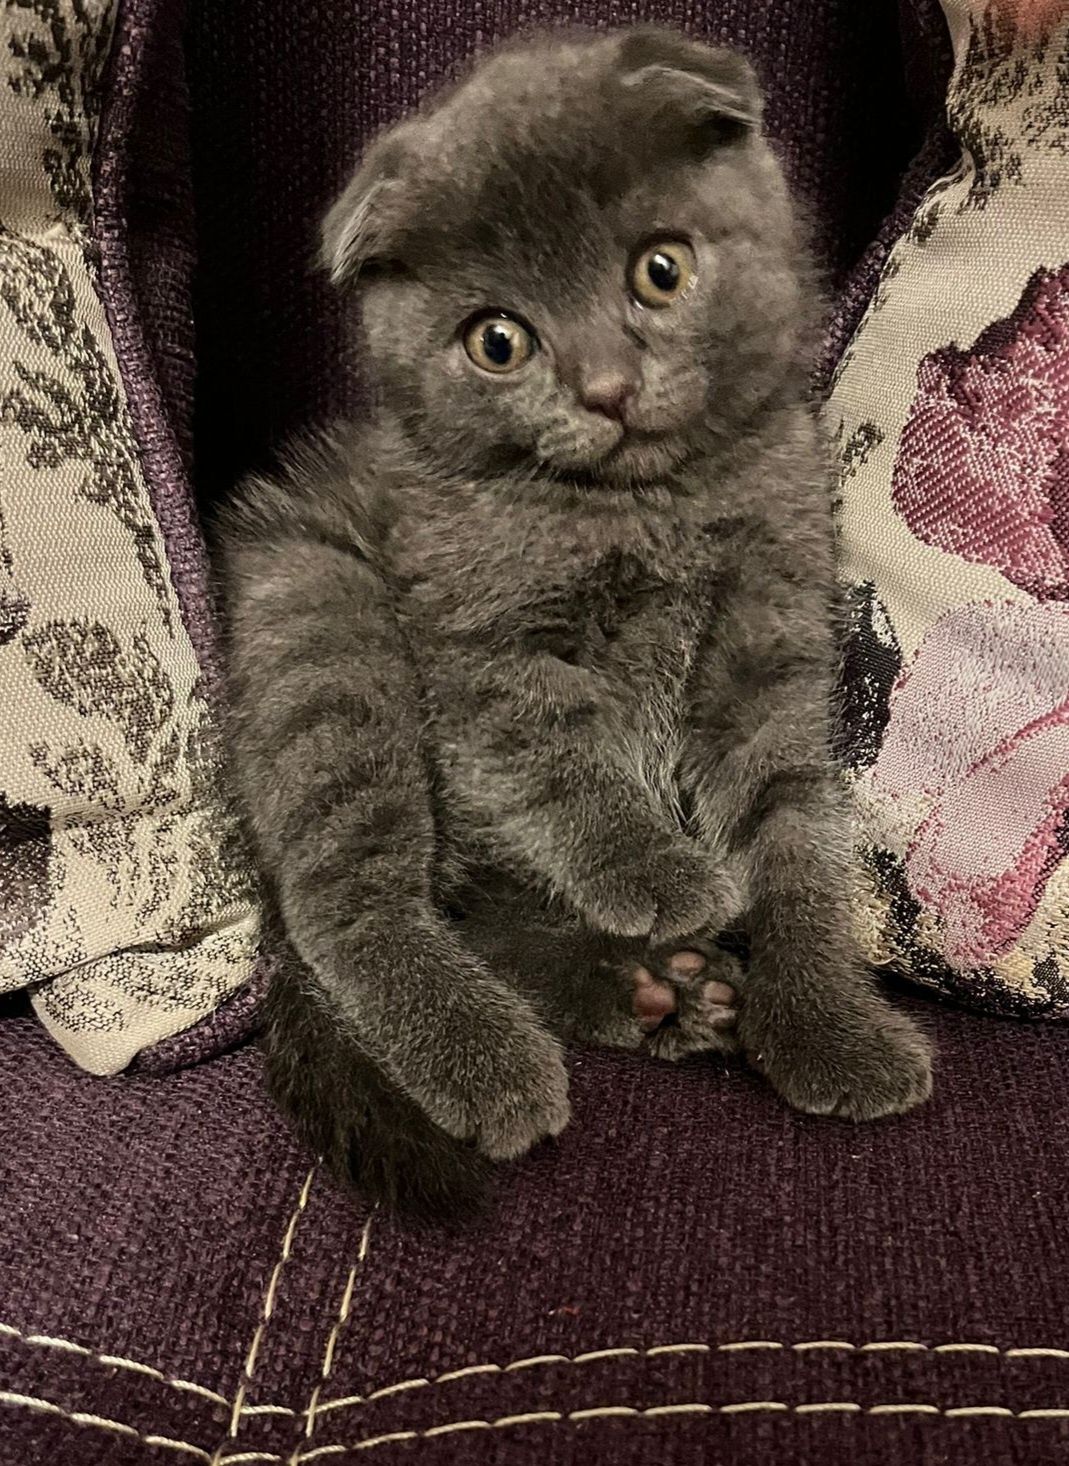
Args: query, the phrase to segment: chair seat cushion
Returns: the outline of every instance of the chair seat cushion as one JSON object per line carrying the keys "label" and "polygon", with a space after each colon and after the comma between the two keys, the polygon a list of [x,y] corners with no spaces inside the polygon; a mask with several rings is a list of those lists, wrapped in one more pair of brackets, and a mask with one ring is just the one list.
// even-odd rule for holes
{"label": "chair seat cushion", "polygon": [[246,1049],[167,1077],[99,1082],[77,1072],[28,1019],[0,1022],[0,1088],[5,1137],[0,1185],[12,1199],[0,1222],[0,1460],[85,1466],[191,1462],[562,1463],[736,1462],[946,1463],[1062,1461],[1069,1446],[1069,1256],[1063,1243],[1069,1140],[1053,1119],[1069,1084],[1069,1037],[1063,1031],[918,1009],[940,1044],[940,1084],[931,1105],[903,1119],[863,1128],[791,1114],[755,1075],[714,1062],[675,1067],[597,1053],[573,1057],[574,1122],[559,1142],[503,1173],[490,1213],[458,1233],[412,1229],[339,1193],[292,1141],[261,1091],[258,1054]]}

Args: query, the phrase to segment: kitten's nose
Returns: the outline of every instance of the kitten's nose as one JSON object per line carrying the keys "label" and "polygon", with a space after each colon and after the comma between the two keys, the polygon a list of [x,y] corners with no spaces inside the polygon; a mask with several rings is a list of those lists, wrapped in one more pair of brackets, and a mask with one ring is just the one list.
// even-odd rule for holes
{"label": "kitten's nose", "polygon": [[623,423],[628,404],[636,391],[634,381],[622,373],[610,373],[591,378],[582,385],[580,399],[584,407],[593,412],[598,412]]}

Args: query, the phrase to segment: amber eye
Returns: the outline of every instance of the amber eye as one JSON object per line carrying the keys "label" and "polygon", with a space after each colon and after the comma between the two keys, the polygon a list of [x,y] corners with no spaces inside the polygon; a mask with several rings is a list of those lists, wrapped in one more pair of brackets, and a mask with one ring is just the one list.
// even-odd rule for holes
{"label": "amber eye", "polygon": [[657,241],[645,248],[632,264],[630,281],[632,293],[638,302],[648,307],[659,308],[671,305],[684,293],[695,277],[696,263],[692,249],[688,244],[677,240]]}
{"label": "amber eye", "polygon": [[517,320],[504,315],[481,316],[468,325],[463,336],[466,351],[473,362],[485,371],[500,374],[516,371],[528,361],[535,349],[535,340],[532,333]]}

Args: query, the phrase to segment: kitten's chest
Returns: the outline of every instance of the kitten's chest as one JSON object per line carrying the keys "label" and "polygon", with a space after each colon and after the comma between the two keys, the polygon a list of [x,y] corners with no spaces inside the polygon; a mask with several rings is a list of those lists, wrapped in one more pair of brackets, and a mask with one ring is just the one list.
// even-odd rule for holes
{"label": "kitten's chest", "polygon": [[681,689],[694,659],[700,633],[705,598],[698,578],[624,551],[604,557],[574,586],[559,628],[566,645],[571,638],[573,659],[619,684],[621,692],[665,695],[673,688]]}
{"label": "kitten's chest", "polygon": [[411,611],[435,642],[475,638],[488,645],[540,648],[595,669],[629,668],[636,673],[644,662],[664,670],[690,660],[701,626],[707,577],[682,526],[626,518],[514,515],[501,522],[487,521],[437,534],[432,524],[420,525],[406,548],[403,578]]}

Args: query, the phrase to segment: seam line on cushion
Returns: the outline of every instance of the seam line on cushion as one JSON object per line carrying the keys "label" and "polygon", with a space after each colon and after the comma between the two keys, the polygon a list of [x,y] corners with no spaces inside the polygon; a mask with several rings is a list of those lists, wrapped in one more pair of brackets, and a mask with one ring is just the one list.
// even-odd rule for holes
{"label": "seam line on cushion", "polygon": [[[273,1269],[262,1302],[260,1316],[246,1356],[242,1379],[234,1399],[229,1426],[229,1437],[237,1438],[245,1398],[254,1378],[257,1358],[265,1331],[274,1309],[281,1275],[291,1253],[294,1237],[301,1217],[305,1210],[319,1162],[317,1161],[309,1170],[300,1189],[297,1200],[283,1236],[280,1256]],[[220,1457],[221,1446],[210,1459],[214,1461]]]}
{"label": "seam line on cushion", "polygon": [[1051,1347],[1003,1348],[987,1343],[953,1342],[935,1345],[903,1340],[873,1341],[858,1345],[844,1340],[813,1340],[794,1343],[766,1340],[751,1340],[715,1344],[694,1342],[660,1345],[642,1349],[630,1346],[600,1349],[576,1355],[546,1354],[518,1359],[502,1365],[492,1362],[473,1365],[429,1377],[413,1377],[389,1384],[364,1395],[355,1394],[337,1399],[315,1402],[315,1416],[370,1403],[409,1390],[426,1388],[477,1375],[513,1373],[532,1368],[553,1365],[581,1365],[613,1358],[647,1359],[686,1354],[737,1353],[748,1351],[786,1351],[802,1353],[824,1350],[837,1350],[856,1353],[888,1353],[896,1351],[933,1354],[978,1353],[1009,1359],[1052,1359],[1069,1360],[1069,1350]]}
{"label": "seam line on cushion", "polygon": [[[995,1417],[1019,1420],[1069,1420],[1069,1408],[1035,1408],[1016,1412],[1003,1406],[968,1406],[944,1408],[922,1403],[899,1403],[863,1407],[856,1402],[821,1402],[791,1406],[779,1401],[750,1401],[714,1407],[700,1401],[642,1408],[617,1405],[597,1407],[571,1412],[539,1411],[487,1420],[461,1420],[423,1429],[394,1432],[351,1444],[331,1444],[300,1453],[297,1459],[301,1463],[390,1444],[478,1430],[493,1430],[534,1423],[573,1423],[608,1418],[655,1418],[669,1416],[753,1413],[767,1412],[795,1414],[836,1413],[860,1413],[872,1416],[891,1414],[925,1414],[951,1419]],[[0,1390],[0,1403],[29,1409],[67,1419],[74,1424],[133,1439],[220,1466],[250,1466],[254,1463],[280,1463],[282,1458],[274,1453],[253,1451],[212,1457],[208,1452],[185,1441],[137,1431],[134,1427],[102,1417],[70,1410],[44,1399]]]}
{"label": "seam line on cushion", "polygon": [[[361,1236],[356,1260],[349,1271],[336,1319],[328,1337],[321,1366],[320,1378],[314,1387],[307,1406],[303,1414],[306,1418],[305,1429],[305,1439],[311,1439],[315,1428],[318,1402],[321,1392],[329,1380],[333,1365],[335,1352],[340,1335],[348,1320],[357,1273],[362,1271],[368,1254],[371,1231],[374,1214],[374,1209],[366,1221]],[[299,1460],[300,1446],[294,1448],[291,1458],[291,1466]]]}
{"label": "seam line on cushion", "polygon": [[41,1397],[29,1396],[7,1391],[0,1391],[0,1403],[29,1409],[37,1412],[61,1417],[80,1427],[93,1428],[126,1438],[135,1439],[145,1445],[158,1447],[189,1455],[208,1463],[211,1459],[209,1452],[184,1441],[155,1434],[146,1434],[127,1424],[85,1412],[73,1411]]}
{"label": "seam line on cushion", "polygon": [[231,1403],[227,1396],[197,1383],[167,1375],[164,1371],[136,1360],[101,1352],[59,1337],[27,1332],[8,1324],[0,1323],[0,1338],[14,1339],[28,1347],[55,1350],[91,1359],[109,1368],[123,1369],[150,1377],[179,1391],[192,1393],[229,1408]]}
{"label": "seam line on cushion", "polygon": [[[395,1431],[353,1443],[320,1446],[301,1453],[297,1460],[302,1464],[395,1443],[408,1442],[474,1431],[495,1430],[536,1423],[578,1423],[609,1418],[654,1419],[669,1416],[724,1416],[770,1413],[809,1416],[823,1413],[876,1416],[913,1414],[954,1419],[995,1417],[1019,1421],[1069,1419],[1069,1408],[1030,1409],[1019,1411],[1000,1406],[939,1407],[933,1404],[904,1402],[866,1407],[855,1401],[828,1401],[792,1405],[781,1401],[758,1400],[738,1402],[715,1406],[700,1401],[642,1408],[620,1405],[602,1406],[567,1412],[548,1410],[489,1419],[466,1419],[418,1430]],[[224,1457],[219,1466],[239,1466],[237,1457]]]}
{"label": "seam line on cushion", "polygon": [[217,1460],[227,1463],[227,1466],[252,1466],[252,1463],[275,1463],[275,1466],[279,1466],[282,1461],[282,1457],[276,1453],[252,1450],[229,1455],[224,1457],[212,1456],[213,1466]]}
{"label": "seam line on cushion", "polygon": [[[816,1340],[791,1343],[768,1340],[748,1340],[716,1344],[689,1342],[653,1346],[643,1349],[627,1346],[600,1349],[573,1356],[547,1354],[525,1357],[503,1365],[485,1363],[448,1371],[431,1378],[415,1377],[382,1387],[365,1396],[356,1395],[325,1401],[302,1413],[281,1405],[242,1405],[241,1413],[315,1417],[351,1406],[369,1403],[396,1393],[485,1374],[509,1373],[551,1364],[580,1365],[610,1358],[651,1358],[687,1354],[731,1353],[749,1350],[806,1351],[826,1349],[860,1352],[910,1351],[935,1354],[978,1353],[1010,1359],[1042,1359],[1069,1360],[1069,1349],[1045,1346],[1000,1347],[992,1344],[961,1341],[935,1345],[903,1340],[872,1341],[859,1345],[843,1340]],[[31,1333],[6,1323],[0,1323],[0,1337],[15,1340],[29,1347],[55,1350],[90,1359],[107,1366],[145,1375],[179,1391],[193,1393],[221,1406],[231,1405],[226,1396],[205,1386],[169,1375],[143,1362],[105,1353],[57,1336]],[[7,1391],[0,1393],[0,1402],[25,1404],[41,1411],[67,1415],[82,1424],[101,1419],[86,1412],[71,1412],[49,1402]],[[869,1406],[869,1413],[918,1412],[941,1413],[936,1406],[906,1405]],[[217,1461],[280,1461],[282,1457],[244,1452],[241,1457],[217,1455]],[[1058,1409],[1020,1412],[1019,1418],[1065,1418],[1069,1412]],[[336,1323],[324,1357],[328,1378],[339,1331]],[[361,1239],[358,1264],[366,1259],[371,1218]],[[199,1453],[199,1449],[160,1436],[159,1442]],[[351,1303],[352,1291],[347,1282],[338,1319]],[[306,1206],[315,1167],[306,1179],[301,1194]],[[117,1422],[104,1422],[115,1425],[120,1433],[134,1429]],[[1000,1407],[965,1407],[987,1413]],[[802,1406],[794,1408],[808,1414],[811,1407]],[[272,1277],[277,1289],[278,1266]],[[292,1247],[292,1232],[288,1226],[287,1236]],[[307,1451],[296,1460],[309,1459]],[[848,1401],[835,1408],[848,1409]]]}

